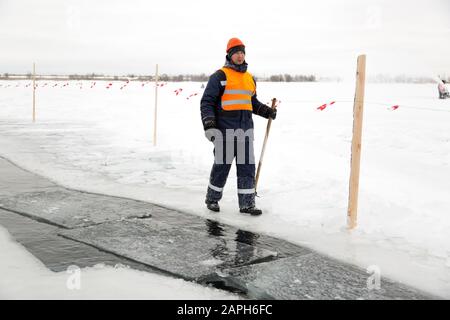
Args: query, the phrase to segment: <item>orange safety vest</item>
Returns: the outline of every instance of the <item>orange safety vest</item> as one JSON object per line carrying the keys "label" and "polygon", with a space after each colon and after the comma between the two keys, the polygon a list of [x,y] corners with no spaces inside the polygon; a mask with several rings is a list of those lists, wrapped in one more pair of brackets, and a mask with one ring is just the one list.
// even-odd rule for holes
{"label": "orange safety vest", "polygon": [[255,93],[256,87],[252,75],[248,72],[242,73],[229,68],[225,67],[221,69],[226,75],[226,80],[225,89],[221,99],[221,105],[222,109],[226,111],[241,110],[245,110],[252,111],[252,105],[251,98]]}

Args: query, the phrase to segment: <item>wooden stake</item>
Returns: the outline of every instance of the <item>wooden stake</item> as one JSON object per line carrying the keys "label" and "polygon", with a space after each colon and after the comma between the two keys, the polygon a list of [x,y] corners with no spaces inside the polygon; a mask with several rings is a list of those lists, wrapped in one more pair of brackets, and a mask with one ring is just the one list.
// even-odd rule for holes
{"label": "wooden stake", "polygon": [[[269,118],[266,129],[265,137],[264,139],[263,146],[261,154],[258,165],[255,182],[255,191],[256,193],[259,178],[264,156],[266,145],[268,138],[271,126],[272,120],[272,118]],[[274,109],[276,108],[276,104],[277,100],[276,98],[273,98],[271,108]]]}
{"label": "wooden stake", "polygon": [[361,151],[362,123],[363,119],[364,94],[365,88],[365,79],[366,57],[365,55],[360,55],[357,60],[356,86],[354,104],[354,110],[353,133],[351,152],[351,167],[349,187],[348,213],[347,220],[348,228],[352,229],[356,227],[357,223],[358,196],[359,186],[360,163]]}
{"label": "wooden stake", "polygon": [[157,140],[157,110],[158,92],[158,64],[156,64],[155,81],[155,99],[154,118],[154,125],[153,142],[153,146],[156,146]]}
{"label": "wooden stake", "polygon": [[35,63],[33,63],[33,106],[32,117],[32,121],[35,122],[35,118],[36,114],[35,109],[35,81],[36,77],[35,70]]}

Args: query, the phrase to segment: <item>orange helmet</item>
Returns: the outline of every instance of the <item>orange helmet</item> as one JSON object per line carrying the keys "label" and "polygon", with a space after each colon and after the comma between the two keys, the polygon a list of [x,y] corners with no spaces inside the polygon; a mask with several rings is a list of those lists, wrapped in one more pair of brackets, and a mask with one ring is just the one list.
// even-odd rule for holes
{"label": "orange helmet", "polygon": [[226,52],[228,53],[230,49],[234,47],[241,46],[245,47],[244,43],[239,39],[237,38],[231,38],[228,42]]}

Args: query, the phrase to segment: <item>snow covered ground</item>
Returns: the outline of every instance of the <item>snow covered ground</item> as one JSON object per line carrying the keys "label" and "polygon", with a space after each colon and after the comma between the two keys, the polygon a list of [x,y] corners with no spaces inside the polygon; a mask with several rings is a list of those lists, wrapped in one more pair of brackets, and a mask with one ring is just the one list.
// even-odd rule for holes
{"label": "snow covered ground", "polygon": [[[159,89],[158,120],[158,145],[153,147],[154,86],[150,84],[115,82],[107,89],[108,82],[98,82],[92,89],[90,81],[57,82],[40,82],[37,91],[37,122],[31,123],[32,91],[28,81],[0,81],[0,155],[31,171],[35,172],[67,187],[149,201],[251,230],[277,236],[365,268],[372,265],[380,266],[381,274],[450,299],[450,100],[437,100],[437,84],[367,84],[362,149],[358,228],[351,233],[345,229],[346,224],[354,83],[258,83],[258,98],[266,104],[273,96],[281,100],[277,120],[273,123],[260,180],[258,204],[265,212],[260,218],[245,216],[238,212],[237,203],[235,168],[231,171],[221,205],[221,214],[208,213],[203,204],[210,169],[213,159],[212,144],[204,138],[199,112],[199,102],[202,92],[200,83],[168,83]],[[255,117],[255,154],[259,157],[266,123],[265,119]],[[321,111],[316,108],[332,101],[336,102]],[[174,90],[183,89],[177,96]]]}
{"label": "snow covered ground", "polygon": [[100,264],[90,268],[77,269],[75,266],[66,272],[60,272],[56,273],[49,270],[23,247],[12,240],[6,229],[0,226],[0,281],[0,299],[37,299],[41,300],[50,299],[154,299],[163,300],[167,299],[174,300],[205,299],[237,299],[238,296],[215,289],[206,287],[179,279],[175,279],[130,269],[124,266],[108,267]]}

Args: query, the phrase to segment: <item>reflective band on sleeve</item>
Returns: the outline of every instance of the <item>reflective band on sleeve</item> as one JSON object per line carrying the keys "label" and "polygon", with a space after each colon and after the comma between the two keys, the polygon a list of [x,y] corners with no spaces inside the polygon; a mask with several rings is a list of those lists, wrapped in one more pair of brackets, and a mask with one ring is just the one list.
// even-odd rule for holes
{"label": "reflective band on sleeve", "polygon": [[226,101],[222,101],[222,106],[225,106],[239,104],[251,104],[251,101],[249,100],[230,100]]}
{"label": "reflective band on sleeve", "polygon": [[252,96],[253,94],[253,92],[248,90],[226,90],[225,89],[224,94],[240,94]]}
{"label": "reflective band on sleeve", "polygon": [[251,194],[255,193],[255,189],[253,188],[251,189],[238,189],[238,194]]}
{"label": "reflective band on sleeve", "polygon": [[222,81],[220,82],[222,86],[226,86],[227,85],[227,81],[225,80],[226,81]]}
{"label": "reflective band on sleeve", "polygon": [[217,192],[222,192],[223,188],[220,188],[215,186],[210,183],[209,183],[208,187],[213,190]]}

